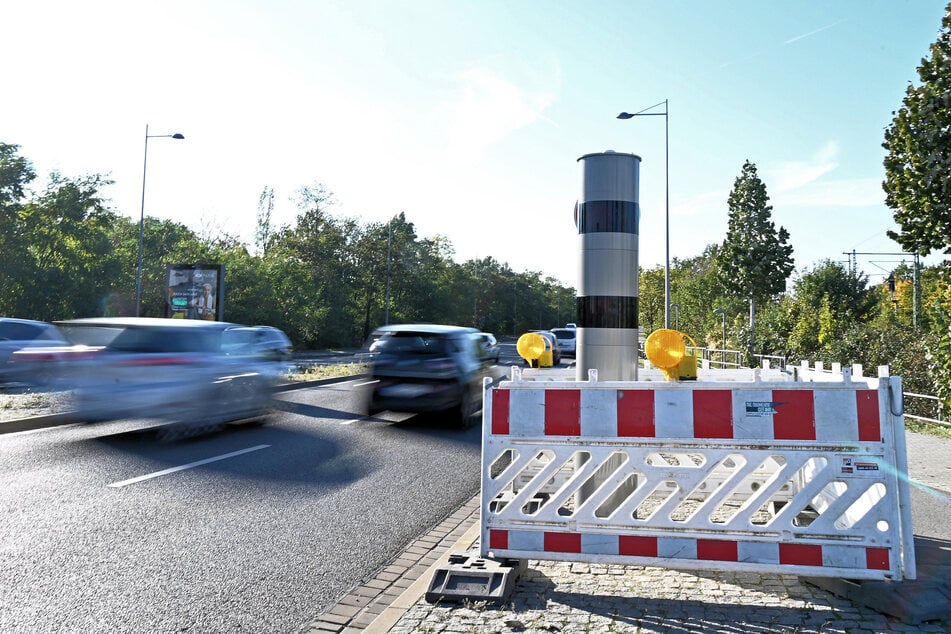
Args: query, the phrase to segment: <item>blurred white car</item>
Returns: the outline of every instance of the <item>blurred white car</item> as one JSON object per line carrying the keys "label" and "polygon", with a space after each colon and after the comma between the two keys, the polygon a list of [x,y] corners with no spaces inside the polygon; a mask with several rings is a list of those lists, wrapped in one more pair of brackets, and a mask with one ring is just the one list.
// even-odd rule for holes
{"label": "blurred white car", "polygon": [[480,345],[481,357],[486,360],[490,360],[497,364],[499,362],[501,349],[493,333],[480,332],[475,335]]}
{"label": "blurred white car", "polygon": [[577,330],[573,328],[564,327],[566,328],[554,328],[550,331],[558,338],[558,345],[563,356],[575,357],[576,351],[576,338]]}
{"label": "blurred white car", "polygon": [[89,422],[129,417],[158,419],[167,424],[160,434],[167,439],[216,428],[225,423],[260,418],[269,413],[273,390],[286,364],[254,345],[260,333],[253,328],[222,322],[152,318],[89,318],[56,323],[73,346],[17,352],[28,363],[56,362],[58,369],[57,382],[60,388],[73,390],[77,417]]}

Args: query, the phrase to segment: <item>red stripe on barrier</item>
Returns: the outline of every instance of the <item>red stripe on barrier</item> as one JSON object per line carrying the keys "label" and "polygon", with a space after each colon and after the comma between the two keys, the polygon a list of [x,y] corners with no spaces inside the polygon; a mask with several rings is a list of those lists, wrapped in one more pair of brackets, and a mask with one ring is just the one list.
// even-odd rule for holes
{"label": "red stripe on barrier", "polygon": [[581,553],[581,534],[577,533],[560,533],[546,532],[544,535],[544,550],[547,552]]}
{"label": "red stripe on barrier", "polygon": [[772,390],[775,413],[773,417],[774,439],[781,440],[816,440],[816,433],[814,403],[814,392],[810,390]]}
{"label": "red stripe on barrier", "polygon": [[797,565],[822,566],[822,547],[819,545],[801,544],[779,543],[779,563],[782,565]]}
{"label": "red stripe on barrier", "polygon": [[491,433],[495,435],[508,435],[510,432],[509,418],[510,392],[509,390],[496,389],[492,391],[493,397],[492,410]]}
{"label": "red stripe on barrier", "polygon": [[489,549],[499,549],[501,550],[508,549],[508,530],[500,530],[494,529],[489,531]]}
{"label": "red stripe on barrier", "polygon": [[650,537],[623,535],[619,537],[619,555],[657,557],[658,553],[657,537]]}
{"label": "red stripe on barrier", "polygon": [[889,549],[885,548],[866,548],[866,565],[868,569],[883,570],[889,570]]}
{"label": "red stripe on barrier", "polygon": [[733,438],[732,409],[732,392],[728,390],[694,390],[693,397],[694,438]]}
{"label": "red stripe on barrier", "polygon": [[580,436],[581,432],[580,415],[580,390],[575,389],[567,390],[545,390],[544,430],[546,435],[561,436]]}
{"label": "red stripe on barrier", "polygon": [[656,437],[656,432],[654,414],[654,404],[655,392],[651,390],[617,390],[617,436],[622,437]]}
{"label": "red stripe on barrier", "polygon": [[738,561],[738,543],[733,541],[697,539],[697,555],[698,559],[706,560],[729,561]]}
{"label": "red stripe on barrier", "polygon": [[859,441],[865,441],[880,442],[882,438],[881,433],[878,393],[876,390],[858,390],[856,393],[856,401],[857,409]]}

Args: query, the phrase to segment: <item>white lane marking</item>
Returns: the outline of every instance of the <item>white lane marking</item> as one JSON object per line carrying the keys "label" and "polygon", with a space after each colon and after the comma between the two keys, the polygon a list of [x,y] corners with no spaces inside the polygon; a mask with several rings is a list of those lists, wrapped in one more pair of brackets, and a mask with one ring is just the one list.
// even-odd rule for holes
{"label": "white lane marking", "polygon": [[122,481],[109,484],[107,486],[113,488],[118,488],[165,475],[226,459],[270,447],[270,445],[260,445],[256,446],[186,464],[137,477]]}
{"label": "white lane marking", "polygon": [[349,420],[340,423],[340,425],[349,425],[366,420],[368,417],[366,416],[362,416],[362,417]]}
{"label": "white lane marking", "polygon": [[379,382],[379,380],[373,380],[369,381],[360,383],[354,383],[353,387],[360,387],[373,384]]}

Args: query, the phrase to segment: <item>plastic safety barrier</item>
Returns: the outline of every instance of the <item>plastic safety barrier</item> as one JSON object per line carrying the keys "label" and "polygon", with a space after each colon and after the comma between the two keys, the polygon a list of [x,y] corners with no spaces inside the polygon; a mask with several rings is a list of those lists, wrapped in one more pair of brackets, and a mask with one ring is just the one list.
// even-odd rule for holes
{"label": "plastic safety barrier", "polygon": [[681,569],[753,571],[860,579],[914,579],[915,571],[903,421],[900,409],[901,381],[897,376],[852,381],[848,373],[838,382],[771,381],[664,383],[655,382],[529,381],[514,367],[512,380],[486,389],[483,428],[481,556],[646,565]]}

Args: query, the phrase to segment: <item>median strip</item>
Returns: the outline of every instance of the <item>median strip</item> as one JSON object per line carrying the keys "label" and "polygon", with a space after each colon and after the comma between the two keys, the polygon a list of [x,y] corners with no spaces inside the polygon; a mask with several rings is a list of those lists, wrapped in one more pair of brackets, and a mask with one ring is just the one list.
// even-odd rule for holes
{"label": "median strip", "polygon": [[170,468],[122,481],[111,483],[106,486],[113,488],[119,488],[147,480],[181,471],[245,454],[270,447],[270,445],[260,445],[233,452]]}

